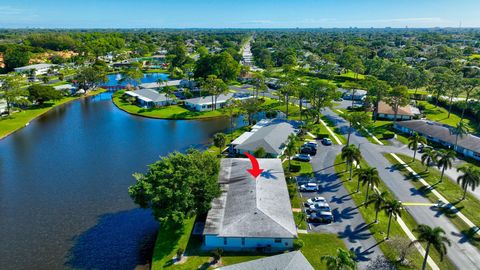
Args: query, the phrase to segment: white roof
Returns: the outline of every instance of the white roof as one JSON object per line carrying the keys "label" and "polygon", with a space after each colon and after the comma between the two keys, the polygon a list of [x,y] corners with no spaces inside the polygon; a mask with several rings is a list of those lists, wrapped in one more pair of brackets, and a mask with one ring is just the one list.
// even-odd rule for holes
{"label": "white roof", "polygon": [[242,143],[246,140],[255,133],[253,132],[245,132],[233,141],[230,143],[233,145],[238,145]]}
{"label": "white roof", "polygon": [[57,65],[51,64],[47,64],[43,63],[45,64],[37,64],[31,65],[20,67],[15,68],[15,70],[22,70],[41,69],[49,68]]}
{"label": "white roof", "polygon": [[145,83],[139,84],[140,88],[155,88],[167,86],[179,86],[181,82],[181,80],[170,80],[172,81],[168,81],[161,83],[163,84],[158,84],[157,82]]}
{"label": "white roof", "polygon": [[70,84],[66,84],[62,85],[54,86],[54,89],[57,90],[65,90],[74,89],[75,87]]}

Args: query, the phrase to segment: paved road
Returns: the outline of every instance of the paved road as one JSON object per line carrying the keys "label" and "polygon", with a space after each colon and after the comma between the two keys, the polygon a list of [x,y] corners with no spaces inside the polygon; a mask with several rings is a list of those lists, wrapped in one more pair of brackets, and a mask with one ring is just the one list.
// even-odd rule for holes
{"label": "paved road", "polygon": [[[433,227],[438,226],[442,227],[453,244],[448,249],[448,256],[458,269],[480,269],[480,254],[479,250],[469,243],[455,226],[444,216],[433,210],[428,207],[418,206],[409,206],[405,208],[412,216],[418,224],[426,224]],[[382,149],[371,143],[365,138],[356,133],[352,133],[351,138],[351,143],[358,145],[364,158],[369,165],[378,169],[381,177],[385,183],[398,199],[404,202],[411,202],[430,203],[430,201],[422,196],[418,190],[398,171],[393,168],[387,159],[383,156]],[[335,122],[341,132],[346,134],[348,130],[348,124],[345,120],[329,109],[325,109],[324,114],[334,122]]]}
{"label": "paved road", "polygon": [[[315,225],[311,224],[311,230],[318,232],[328,232],[337,234],[346,243],[347,247],[356,253],[360,269],[365,269],[369,262],[376,257],[383,254],[377,245],[376,241],[369,231],[370,224],[366,224],[349,193],[344,187],[341,181],[336,174],[334,168],[334,160],[341,150],[341,146],[336,145],[328,146],[324,146],[319,143],[319,149],[316,156],[313,157],[311,162],[317,179],[322,187],[320,195],[326,198],[331,207],[335,222],[330,224],[319,224]],[[314,197],[319,195],[316,193],[302,193],[302,196]]]}

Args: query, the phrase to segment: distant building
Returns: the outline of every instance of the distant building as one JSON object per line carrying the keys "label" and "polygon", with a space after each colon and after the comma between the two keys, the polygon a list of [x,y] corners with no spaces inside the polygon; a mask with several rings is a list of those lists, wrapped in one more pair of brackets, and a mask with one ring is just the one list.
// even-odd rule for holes
{"label": "distant building", "polygon": [[20,67],[14,68],[14,71],[18,73],[28,73],[32,71],[30,70],[34,70],[34,75],[36,76],[40,75],[47,74],[50,68],[55,67],[57,66],[53,64],[33,64],[35,65],[31,65]]}
{"label": "distant building", "polygon": [[454,128],[450,126],[435,122],[424,120],[412,120],[410,121],[395,122],[394,128],[402,132],[409,134],[416,132],[420,135],[425,137],[429,140],[440,144],[446,147],[451,148],[465,156],[480,160],[480,138],[471,134],[467,134],[462,136],[458,136],[457,146],[455,148],[455,142],[457,138]]}
{"label": "distant building", "polygon": [[[352,100],[352,96],[353,96],[353,99],[354,100],[358,101],[362,101],[366,98],[367,92],[367,91],[359,89],[350,90],[346,89],[345,89],[343,94],[342,97],[343,99],[348,100]],[[353,92],[353,95],[351,94]]]}
{"label": "distant building", "polygon": [[138,106],[146,108],[159,107],[169,105],[177,102],[173,99],[168,97],[163,93],[159,93],[158,91],[151,89],[139,89],[141,90],[129,91],[125,91],[125,95],[135,98]]}
{"label": "distant building", "polygon": [[[405,106],[399,107],[397,114],[396,120],[412,120],[415,116],[420,114],[420,111],[416,108],[410,105]],[[395,113],[392,107],[385,102],[384,101],[380,101],[378,107],[378,118],[393,120],[395,117]]]}
{"label": "distant building", "polygon": [[222,192],[220,196],[212,201],[211,208],[208,213],[203,232],[205,249],[221,248],[227,250],[235,250],[265,248],[275,251],[289,250],[293,248],[293,239],[298,238],[282,164],[280,159],[258,159],[259,165],[265,171],[256,180],[246,170],[252,167],[249,159],[222,159],[219,176],[219,182]]}
{"label": "distant building", "polygon": [[315,270],[302,253],[301,251],[294,251],[290,252],[268,257],[236,264],[228,266],[217,268],[220,270]]}
{"label": "distant building", "polygon": [[262,148],[264,149],[268,157],[275,158],[279,157],[283,154],[288,141],[289,134],[297,134],[299,131],[298,126],[295,126],[296,123],[284,120],[276,119],[274,121],[266,122],[264,125],[254,126],[251,132],[247,132],[243,134],[231,143],[232,151],[237,154],[243,154],[247,152],[254,153],[257,149]]}

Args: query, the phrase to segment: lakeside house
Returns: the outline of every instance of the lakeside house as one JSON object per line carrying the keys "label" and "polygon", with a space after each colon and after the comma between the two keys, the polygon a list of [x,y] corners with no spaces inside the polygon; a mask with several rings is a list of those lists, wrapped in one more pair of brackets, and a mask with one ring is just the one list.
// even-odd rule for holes
{"label": "lakeside house", "polygon": [[77,87],[76,87],[71,84],[65,84],[61,85],[55,86],[53,88],[58,91],[67,92],[65,93],[71,94],[75,94],[77,90]]}
{"label": "lakeside house", "polygon": [[[214,100],[214,96],[203,96],[205,97],[200,97],[188,99],[184,100],[184,105],[188,108],[195,111],[205,111],[212,110],[212,100]],[[227,103],[228,99],[242,100],[249,99],[253,97],[248,93],[228,93],[226,94],[222,94],[217,97],[216,104],[216,108],[214,109],[219,109],[224,108]]]}
{"label": "lakeside house", "polygon": [[14,68],[14,71],[18,73],[27,73],[32,71],[33,69],[34,71],[34,75],[36,76],[40,75],[47,74],[50,69],[57,66],[58,65],[51,64],[47,64],[43,63],[45,64],[37,64],[20,67]]}
{"label": "lakeside house", "polygon": [[221,189],[221,195],[212,201],[210,210],[207,216],[203,232],[204,242],[204,248],[208,249],[221,248],[225,250],[238,250],[267,249],[273,251],[291,250],[293,246],[293,240],[297,238],[297,234],[284,173],[280,159],[258,159],[260,167],[265,171],[255,179],[247,171],[251,166],[250,159],[221,159],[219,182]]}
{"label": "lakeside house", "polygon": [[288,142],[288,136],[291,134],[298,134],[301,123],[296,121],[290,121],[282,119],[273,119],[271,120],[265,119],[253,126],[251,131],[244,133],[233,141],[230,145],[230,153],[243,154],[247,152],[252,153],[256,150],[261,147],[265,150],[267,157],[277,158],[282,155]]}
{"label": "lakeside house", "polygon": [[[416,115],[420,115],[420,110],[419,112],[418,108],[409,105],[405,106],[399,107],[397,114],[396,120],[412,120]],[[392,107],[385,102],[384,101],[380,101],[378,105],[378,110],[377,114],[378,118],[392,120],[395,118],[395,113]]]}
{"label": "lakeside house", "polygon": [[220,270],[315,270],[305,257],[300,251],[294,251],[277,255],[254,260],[245,262],[223,267],[217,268]]}
{"label": "lakeside house", "polygon": [[155,89],[167,86],[170,86],[181,87],[182,81],[186,81],[184,80],[171,80],[163,82],[160,84],[156,82],[144,83],[143,83],[139,85],[140,88],[147,89]]}
{"label": "lakeside house", "polygon": [[409,121],[404,121],[395,123],[394,128],[404,133],[411,134],[415,132],[431,141],[435,142],[452,149],[459,153],[463,154],[465,156],[480,160],[480,138],[471,134],[459,135],[456,147],[455,144],[457,136],[453,127],[436,122],[425,120],[411,120]]}
{"label": "lakeside house", "polygon": [[158,107],[174,104],[177,102],[173,99],[168,97],[163,93],[159,93],[158,91],[151,89],[141,89],[133,91],[125,91],[125,95],[135,98],[136,102],[139,107],[147,108]]}

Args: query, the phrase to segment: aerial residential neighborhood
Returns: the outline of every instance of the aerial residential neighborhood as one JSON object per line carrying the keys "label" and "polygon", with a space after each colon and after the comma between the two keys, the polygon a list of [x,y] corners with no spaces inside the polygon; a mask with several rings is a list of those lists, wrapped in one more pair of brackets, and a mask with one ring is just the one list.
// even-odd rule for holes
{"label": "aerial residential neighborhood", "polygon": [[480,269],[480,52],[480,2],[474,0],[376,1],[190,1],[37,1],[3,1],[0,10],[0,269],[85,269],[186,270],[197,269],[254,270],[331,270]]}

